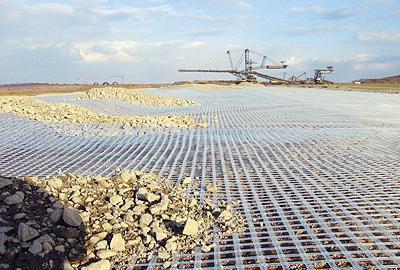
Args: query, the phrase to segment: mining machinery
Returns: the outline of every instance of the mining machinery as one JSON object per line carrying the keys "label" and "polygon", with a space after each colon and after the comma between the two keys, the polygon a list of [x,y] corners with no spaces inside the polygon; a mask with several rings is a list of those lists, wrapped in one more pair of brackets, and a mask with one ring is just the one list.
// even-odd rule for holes
{"label": "mining machinery", "polygon": [[91,77],[79,78],[78,80],[83,82],[86,84],[88,84],[88,82],[93,82],[93,85],[118,85],[119,83],[117,81],[109,82],[111,80],[116,80],[114,79],[109,79],[112,78],[119,78],[121,84],[124,84],[124,75],[122,74],[120,75],[108,76],[104,78],[97,78]]}
{"label": "mining machinery", "polygon": [[[290,78],[291,83],[301,82],[303,81],[299,79],[304,76],[305,78],[306,76],[306,74],[308,73],[304,72],[299,75],[292,74],[294,75],[291,77]],[[307,79],[303,79],[305,80]]]}
{"label": "mining machinery", "polygon": [[[257,77],[265,79],[271,81],[290,82],[284,79],[275,77],[258,72],[259,70],[266,69],[283,69],[287,68],[287,64],[282,60],[278,65],[275,61],[268,57],[255,52],[248,49],[245,49],[241,54],[238,61],[235,65],[232,59],[232,51],[227,51],[231,69],[222,70],[214,69],[179,69],[178,72],[199,72],[222,73],[229,73],[237,77],[240,81],[244,81],[253,82],[257,81]],[[256,56],[261,57],[261,63],[259,64],[252,59],[251,56]],[[272,62],[275,64],[266,64],[267,60]],[[244,63],[244,69],[242,68]]]}
{"label": "mining machinery", "polygon": [[333,83],[324,79],[323,74],[330,74],[334,71],[334,67],[332,66],[328,66],[324,69],[315,69],[314,72],[314,77],[313,79],[314,83],[318,84],[325,83]]}

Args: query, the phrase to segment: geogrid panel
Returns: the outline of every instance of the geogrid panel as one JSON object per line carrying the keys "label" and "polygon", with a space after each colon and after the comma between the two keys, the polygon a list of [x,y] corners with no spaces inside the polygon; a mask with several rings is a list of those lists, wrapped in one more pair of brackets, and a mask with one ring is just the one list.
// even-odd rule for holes
{"label": "geogrid panel", "polygon": [[[8,176],[37,175],[42,176],[54,174],[59,170],[87,174],[112,174],[116,168],[149,171],[170,177],[176,182],[189,175],[200,184],[192,187],[191,194],[199,187],[200,199],[206,198],[205,186],[212,181],[219,187],[214,200],[241,201],[237,209],[247,220],[246,232],[222,240],[215,234],[216,248],[205,254],[200,249],[176,259],[174,268],[231,269],[273,269],[396,268],[400,263],[400,145],[400,97],[393,95],[280,88],[238,90],[170,90],[148,91],[153,93],[198,101],[202,105],[194,107],[145,107],[115,100],[76,100],[76,95],[40,97],[51,102],[68,102],[82,105],[94,111],[117,115],[193,114],[199,119],[207,117],[210,127],[204,128],[124,130],[111,126],[38,123],[9,114],[0,114],[0,174]],[[69,136],[62,133],[66,129],[85,130],[85,136]],[[155,257],[149,265],[133,264],[135,269],[150,269],[159,264]]]}

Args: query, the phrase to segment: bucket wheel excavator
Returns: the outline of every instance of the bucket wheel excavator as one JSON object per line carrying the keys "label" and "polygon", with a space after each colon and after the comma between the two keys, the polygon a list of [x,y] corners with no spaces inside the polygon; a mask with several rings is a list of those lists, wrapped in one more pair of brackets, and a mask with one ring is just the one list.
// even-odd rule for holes
{"label": "bucket wheel excavator", "polygon": [[[290,82],[281,78],[275,77],[265,74],[259,72],[259,70],[268,69],[284,69],[288,67],[284,60],[279,63],[276,62],[272,59],[267,56],[262,55],[253,51],[246,49],[241,54],[238,61],[234,64],[232,57],[233,51],[227,51],[231,69],[222,70],[214,69],[178,69],[179,72],[199,72],[222,73],[229,73],[235,76],[241,81],[253,82],[257,81],[257,78],[262,78],[271,81],[286,82]],[[262,62],[258,63],[251,58],[255,56],[260,57]],[[268,60],[274,64],[266,64],[267,60]]]}

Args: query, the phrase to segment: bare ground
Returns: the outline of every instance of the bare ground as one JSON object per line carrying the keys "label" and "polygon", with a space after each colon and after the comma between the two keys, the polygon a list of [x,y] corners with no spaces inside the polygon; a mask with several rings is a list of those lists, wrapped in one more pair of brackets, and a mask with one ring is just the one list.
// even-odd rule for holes
{"label": "bare ground", "polygon": [[[111,87],[109,86],[87,85],[73,84],[75,85],[65,84],[19,84],[17,85],[4,85],[0,86],[0,96],[33,96],[45,94],[59,94],[79,92],[84,92],[89,90],[94,87]],[[150,88],[166,86],[168,84],[124,84],[123,87],[131,89]],[[117,85],[114,87],[121,87],[121,85]]]}

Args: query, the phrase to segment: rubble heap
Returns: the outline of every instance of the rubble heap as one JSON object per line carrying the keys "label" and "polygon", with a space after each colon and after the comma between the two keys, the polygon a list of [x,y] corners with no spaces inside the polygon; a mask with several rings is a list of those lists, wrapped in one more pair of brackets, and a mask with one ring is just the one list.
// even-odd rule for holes
{"label": "rubble heap", "polygon": [[194,117],[186,115],[156,116],[147,117],[131,116],[114,116],[102,114],[98,114],[78,105],[73,104],[53,103],[47,103],[33,98],[21,97],[0,97],[0,113],[5,112],[12,112],[38,121],[53,122],[89,123],[112,124],[127,128],[128,127],[142,127],[146,126],[167,127],[190,127],[199,126],[206,127],[208,123],[200,123],[196,124]]}
{"label": "rubble heap", "polygon": [[[153,174],[128,171],[124,171],[111,177],[85,177],[68,173],[43,179],[28,177],[21,179],[12,179],[0,178],[0,261],[11,269],[19,267],[23,269],[85,269],[107,270],[113,267],[117,269],[125,269],[134,258],[139,262],[148,262],[153,256],[157,256],[163,267],[168,269],[172,260],[182,254],[190,253],[199,245],[204,253],[212,251],[213,228],[217,228],[221,238],[243,230],[244,222],[242,216],[231,211],[233,206],[222,202],[216,206],[207,199],[201,203],[195,198],[187,195],[187,185],[193,181],[188,177],[180,184],[174,184]],[[216,191],[214,186],[206,189],[210,192]]]}
{"label": "rubble heap", "polygon": [[84,100],[85,99],[117,99],[126,101],[132,103],[155,106],[161,105],[164,106],[189,106],[198,105],[197,103],[189,100],[184,100],[168,98],[160,96],[149,94],[141,93],[137,91],[131,90],[124,88],[108,87],[103,88],[95,88],[91,89],[78,97],[78,99]]}

